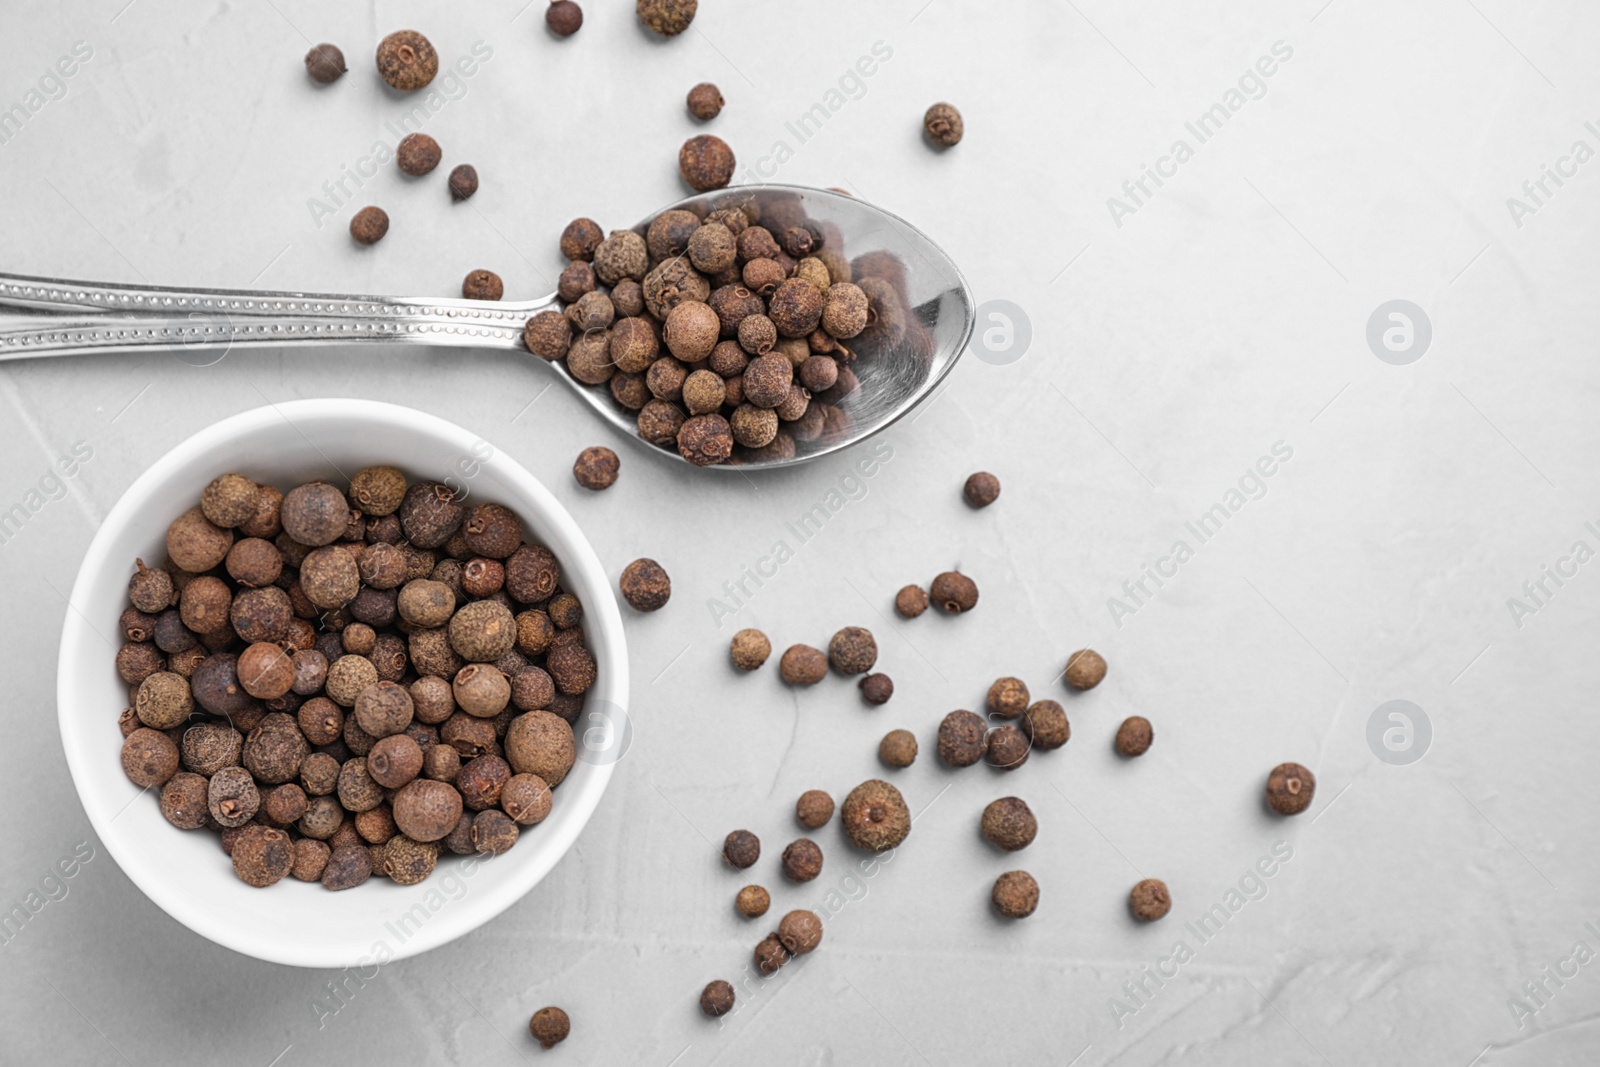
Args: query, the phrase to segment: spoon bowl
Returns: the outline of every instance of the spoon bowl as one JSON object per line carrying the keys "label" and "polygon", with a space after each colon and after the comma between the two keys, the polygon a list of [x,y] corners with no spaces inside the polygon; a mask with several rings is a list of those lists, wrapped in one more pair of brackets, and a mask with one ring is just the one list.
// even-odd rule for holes
{"label": "spoon bowl", "polygon": [[[561,307],[555,295],[531,301],[491,301],[134,286],[0,274],[0,359],[166,349],[195,366],[216,363],[233,349],[291,345],[378,344],[512,349],[527,353],[522,330],[530,316]],[[699,469],[784,468],[840,451],[886,428],[928,398],[965,349],[976,321],[972,295],[956,266],[930,238],[894,214],[843,193],[799,186],[766,184],[737,187],[689,198],[662,210],[683,209],[702,217],[719,208],[738,207],[776,232],[809,219],[825,234],[823,251],[846,257],[852,280],[867,291],[872,303],[868,328],[850,342],[837,385],[815,398],[824,415],[786,425],[784,448],[736,449],[730,462]],[[640,445],[687,464],[676,449],[660,448],[640,439],[635,415],[612,398],[609,389],[580,383],[561,361],[549,367],[597,416]],[[653,214],[635,229],[643,235]]]}

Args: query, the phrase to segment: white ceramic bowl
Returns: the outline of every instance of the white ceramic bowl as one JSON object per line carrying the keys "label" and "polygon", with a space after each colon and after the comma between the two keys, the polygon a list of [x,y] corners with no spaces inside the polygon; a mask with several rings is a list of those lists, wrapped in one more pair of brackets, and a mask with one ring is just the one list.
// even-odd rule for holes
{"label": "white ceramic bowl", "polygon": [[[624,745],[629,666],[619,611],[600,563],[573,519],[542,484],[504,452],[461,427],[416,410],[360,399],[322,399],[272,405],[225,419],[181,443],[147,470],[112,509],[89,547],[73,590],[59,655],[58,712],[65,753],[79,795],[99,837],[130,879],[173,918],[218,944],[263,960],[304,967],[343,967],[405,957],[447,943],[498,915],[534,887],[573,844],[600,800]],[[580,758],[556,791],[553,812],[501,857],[468,861],[446,854],[426,882],[405,888],[380,877],[341,893],[289,878],[263,890],[238,881],[213,831],[178,831],[161,816],[155,789],[143,796],[121,770],[117,716],[127,703],[127,689],[114,670],[118,621],[136,556],[153,565],[165,556],[164,533],[171,519],[195,504],[204,485],[222,473],[237,471],[285,489],[317,477],[342,485],[360,467],[379,463],[398,466],[412,478],[435,478],[469,490],[469,500],[501,502],[519,513],[534,538],[551,548],[561,563],[563,585],[586,606],[583,625],[600,670],[578,728]]]}

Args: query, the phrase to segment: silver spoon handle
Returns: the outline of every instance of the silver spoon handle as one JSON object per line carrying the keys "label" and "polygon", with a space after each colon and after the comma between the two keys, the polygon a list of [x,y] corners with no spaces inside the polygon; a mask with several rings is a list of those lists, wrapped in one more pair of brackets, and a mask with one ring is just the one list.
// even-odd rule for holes
{"label": "silver spoon handle", "polygon": [[0,274],[0,360],[91,352],[166,349],[193,351],[198,359],[211,363],[232,347],[378,342],[457,347],[522,349],[523,326],[531,314],[553,305],[553,298],[533,302],[497,303],[480,301],[120,285]]}

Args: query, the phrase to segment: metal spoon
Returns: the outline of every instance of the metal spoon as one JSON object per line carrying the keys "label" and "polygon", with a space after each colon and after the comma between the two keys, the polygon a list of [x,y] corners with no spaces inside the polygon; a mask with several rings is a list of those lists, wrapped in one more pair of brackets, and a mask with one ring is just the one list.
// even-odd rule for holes
{"label": "metal spoon", "polygon": [[[501,302],[120,285],[0,274],[0,360],[109,351],[168,349],[187,363],[214,364],[234,348],[367,343],[526,350],[522,329],[531,315],[560,307],[555,295],[532,301]],[[873,295],[872,323],[861,337],[846,342],[855,361],[845,363],[838,385],[812,401],[826,415],[784,425],[789,440],[760,450],[737,449],[731,463],[703,469],[785,467],[841,450],[884,429],[926,399],[964,351],[976,320],[972,296],[955,265],[928,237],[893,214],[844,194],[797,186],[755,184],[671,204],[702,216],[718,207],[741,206],[771,228],[810,218],[828,235],[823,247],[853,258],[854,279]],[[675,449],[659,449],[639,439],[635,414],[615,401],[607,387],[584,385],[558,362],[549,368],[605,421],[631,439],[686,463]]]}

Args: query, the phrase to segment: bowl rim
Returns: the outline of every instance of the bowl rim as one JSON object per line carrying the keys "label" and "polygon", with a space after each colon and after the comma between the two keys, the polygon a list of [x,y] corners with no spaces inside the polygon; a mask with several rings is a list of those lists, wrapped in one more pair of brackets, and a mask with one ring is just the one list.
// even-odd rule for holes
{"label": "bowl rim", "polygon": [[[345,419],[356,429],[362,424],[382,423],[434,438],[465,454],[475,445],[488,442],[494,449],[494,466],[525,505],[577,549],[561,556],[562,571],[576,575],[588,590],[610,592],[609,581],[594,549],[572,516],[543,483],[499,446],[449,420],[403,405],[353,398],[319,398],[273,403],[241,412],[206,426],[173,446],[129,485],[101,523],[84,554],[71,590],[58,645],[57,718],[66,760],[78,798],[98,838],[130,881],[174,920],[218,945],[257,959],[297,967],[335,968],[359,965],[347,946],[297,941],[243,924],[224,924],[188,907],[178,882],[158,862],[131,849],[100,805],[88,803],[85,798],[100,791],[95,781],[111,768],[100,766],[89,731],[95,727],[107,728],[110,720],[82,714],[77,706],[81,657],[68,653],[99,633],[78,605],[92,599],[88,592],[126,568],[124,561],[110,560],[111,546],[156,491],[208,449],[285,421]],[[479,894],[474,907],[451,909],[450,921],[431,921],[383,959],[388,962],[439,947],[487,923],[531,891],[568,852],[590,820],[609,784],[616,761],[588,761],[583,787],[561,797],[570,812],[559,827],[551,827],[537,858],[495,894]],[[584,625],[599,656],[600,683],[593,688],[610,694],[609,705],[621,712],[618,737],[626,723],[629,677],[626,638],[614,595],[586,597]],[[427,890],[426,881],[409,889]]]}

